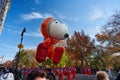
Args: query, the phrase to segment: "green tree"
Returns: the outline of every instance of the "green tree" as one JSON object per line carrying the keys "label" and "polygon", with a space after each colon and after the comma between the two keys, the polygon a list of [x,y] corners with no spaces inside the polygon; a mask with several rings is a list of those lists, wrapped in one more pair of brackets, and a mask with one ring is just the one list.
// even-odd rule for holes
{"label": "green tree", "polygon": [[[31,50],[25,49],[27,50],[23,49],[20,51],[19,64],[18,62],[18,67],[35,67],[39,66],[39,64],[36,60],[35,57],[36,51],[35,50]],[[15,57],[14,61],[17,61],[18,55],[19,52],[18,51]]]}
{"label": "green tree", "polygon": [[96,68],[96,67],[100,69],[105,69],[107,65],[106,60],[105,59],[107,55],[106,54],[102,46],[98,45],[96,47],[92,52],[90,57],[89,58],[90,63],[91,67]]}

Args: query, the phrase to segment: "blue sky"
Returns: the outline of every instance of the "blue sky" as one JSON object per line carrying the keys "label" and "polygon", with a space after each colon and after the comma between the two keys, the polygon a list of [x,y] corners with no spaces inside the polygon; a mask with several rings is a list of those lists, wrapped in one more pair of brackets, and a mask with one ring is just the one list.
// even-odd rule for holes
{"label": "blue sky", "polygon": [[8,59],[12,60],[14,57],[14,56],[18,50],[17,45],[19,44],[20,40],[20,34],[23,28],[26,27],[27,31],[27,32],[24,37],[23,43],[25,48],[27,48],[31,49],[36,48],[39,43],[42,42],[43,38],[40,33],[40,25],[43,20],[47,17],[53,17],[57,18],[61,20],[67,25],[68,25],[70,32],[71,36],[74,32],[75,31],[79,31],[82,29],[84,30],[86,34],[87,34],[93,38],[96,33],[100,31],[101,27],[102,26],[106,23],[109,17],[110,16],[115,13],[115,10],[120,10],[120,1],[118,0],[12,0],[10,9],[8,12],[7,17],[5,21],[4,27],[1,35],[0,36],[0,56],[4,55],[4,61],[8,60]]}

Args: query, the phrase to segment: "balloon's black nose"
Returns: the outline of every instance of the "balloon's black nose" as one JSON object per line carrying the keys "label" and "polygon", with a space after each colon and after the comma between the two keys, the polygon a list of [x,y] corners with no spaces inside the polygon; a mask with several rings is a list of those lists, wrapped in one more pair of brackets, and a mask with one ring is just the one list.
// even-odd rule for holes
{"label": "balloon's black nose", "polygon": [[69,36],[69,34],[67,33],[63,36],[66,38],[70,37]]}

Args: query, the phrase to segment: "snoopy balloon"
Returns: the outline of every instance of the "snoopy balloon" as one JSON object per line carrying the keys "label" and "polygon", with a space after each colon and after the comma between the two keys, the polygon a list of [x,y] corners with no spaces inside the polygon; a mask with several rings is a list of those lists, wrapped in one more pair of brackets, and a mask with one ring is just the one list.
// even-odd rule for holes
{"label": "snoopy balloon", "polygon": [[54,63],[52,64],[58,64],[61,58],[64,51],[64,48],[59,46],[57,47],[52,47],[61,40],[63,40],[69,37],[68,30],[67,26],[60,21],[60,20],[53,18],[48,18],[44,20],[41,26],[41,32],[44,38],[44,41],[38,45],[36,55],[35,57],[38,62],[43,62],[45,61],[47,57]]}

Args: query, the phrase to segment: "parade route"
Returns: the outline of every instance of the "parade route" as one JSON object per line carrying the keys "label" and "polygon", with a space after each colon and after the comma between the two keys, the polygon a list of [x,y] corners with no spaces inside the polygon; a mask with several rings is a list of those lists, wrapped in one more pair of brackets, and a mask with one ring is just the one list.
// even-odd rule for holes
{"label": "parade route", "polygon": [[82,0],[75,0],[77,1],[71,0],[0,0],[0,80],[120,80],[120,0],[112,1],[114,0],[86,0],[88,1]]}

